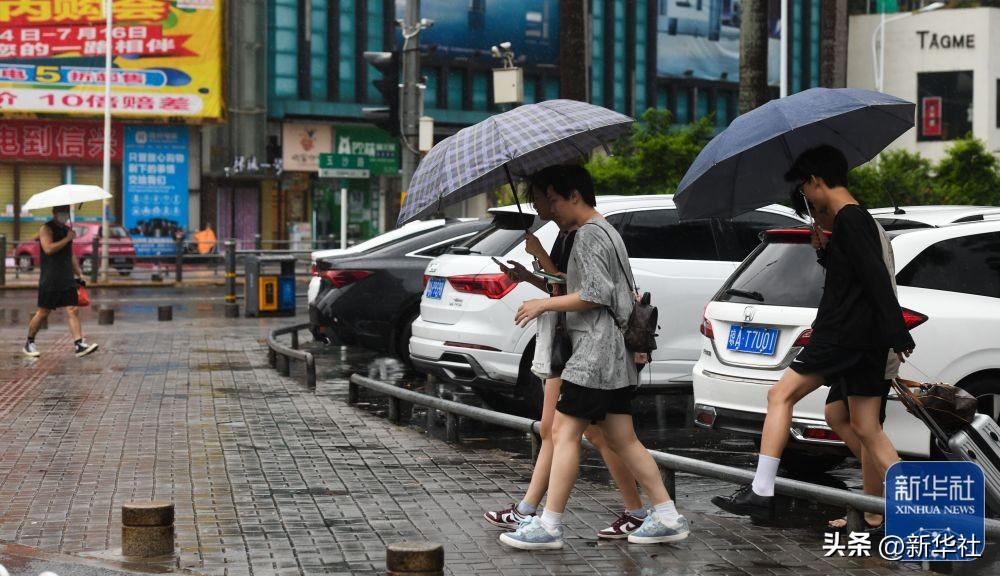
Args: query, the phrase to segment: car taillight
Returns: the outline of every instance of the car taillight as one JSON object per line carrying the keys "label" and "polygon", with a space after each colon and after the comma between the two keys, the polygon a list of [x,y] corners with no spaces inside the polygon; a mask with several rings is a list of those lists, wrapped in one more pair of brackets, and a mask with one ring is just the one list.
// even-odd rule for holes
{"label": "car taillight", "polygon": [[812,333],[812,329],[806,329],[800,334],[793,344],[793,347],[805,347],[809,342],[811,338]]}
{"label": "car taillight", "polygon": [[424,276],[423,274],[423,286],[426,287],[429,281],[430,277],[430,276],[425,274]]}
{"label": "car taillight", "polygon": [[312,262],[310,266],[310,275],[313,276],[318,276],[318,268],[316,262]]}
{"label": "car taillight", "polygon": [[[705,312],[703,312],[703,317],[702,322],[699,328],[700,333],[705,336],[711,340],[714,340],[714,331],[712,325]],[[707,305],[705,310],[707,311]]]}
{"label": "car taillight", "polygon": [[903,308],[902,310],[905,327],[910,330],[922,324],[928,320],[927,316],[911,310]]}
{"label": "car taillight", "polygon": [[363,279],[373,274],[373,271],[361,270],[327,270],[319,273],[320,277],[328,281],[336,288],[340,288]]}
{"label": "car taillight", "polygon": [[510,292],[517,284],[509,278],[506,274],[499,273],[497,274],[485,274],[454,276],[447,278],[454,289],[460,292],[472,294],[480,294],[492,299],[498,299],[502,298]]}
{"label": "car taillight", "polygon": [[807,439],[829,441],[840,441],[842,440],[835,432],[830,429],[822,427],[812,427],[808,426],[803,428],[801,432],[803,437]]}

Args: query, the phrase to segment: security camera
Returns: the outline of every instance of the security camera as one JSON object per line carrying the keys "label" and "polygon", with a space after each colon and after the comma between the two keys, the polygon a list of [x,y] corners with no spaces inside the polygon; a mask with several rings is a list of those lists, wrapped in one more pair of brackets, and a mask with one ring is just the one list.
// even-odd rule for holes
{"label": "security camera", "polygon": [[499,48],[495,45],[491,47],[491,53],[494,58],[499,58],[501,57],[501,53]]}
{"label": "security camera", "polygon": [[420,20],[420,24],[422,28],[429,28],[434,26],[435,22],[433,19],[423,18]]}
{"label": "security camera", "polygon": [[509,51],[510,50],[512,46],[511,42],[507,41],[508,42],[503,42],[498,46],[505,51]]}

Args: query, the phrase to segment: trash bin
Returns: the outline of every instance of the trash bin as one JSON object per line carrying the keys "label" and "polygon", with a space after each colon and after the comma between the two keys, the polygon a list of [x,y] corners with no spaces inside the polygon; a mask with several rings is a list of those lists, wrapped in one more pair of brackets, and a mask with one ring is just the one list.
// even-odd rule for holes
{"label": "trash bin", "polygon": [[295,312],[296,291],[295,276],[295,256],[262,256],[248,255],[245,261],[245,282],[244,287],[246,317],[269,316],[293,316]]}

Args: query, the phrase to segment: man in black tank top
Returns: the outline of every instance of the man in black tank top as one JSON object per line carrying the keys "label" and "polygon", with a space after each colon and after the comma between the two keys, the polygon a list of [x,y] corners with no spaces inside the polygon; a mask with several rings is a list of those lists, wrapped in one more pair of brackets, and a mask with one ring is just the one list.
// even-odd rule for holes
{"label": "man in black tank top", "polygon": [[38,310],[29,323],[29,330],[23,353],[33,358],[40,355],[35,342],[35,338],[43,323],[52,311],[61,308],[66,308],[70,333],[74,339],[74,352],[79,358],[97,350],[97,344],[89,344],[84,341],[77,308],[78,302],[78,286],[83,285],[81,270],[73,252],[72,243],[77,234],[69,224],[70,211],[69,206],[53,207],[53,218],[39,229],[38,240],[41,246],[40,255],[40,277],[38,295]]}

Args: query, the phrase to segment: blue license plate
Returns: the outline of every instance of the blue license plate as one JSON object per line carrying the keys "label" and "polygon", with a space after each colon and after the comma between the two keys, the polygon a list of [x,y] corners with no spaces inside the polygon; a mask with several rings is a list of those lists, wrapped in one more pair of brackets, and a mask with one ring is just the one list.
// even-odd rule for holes
{"label": "blue license plate", "polygon": [[731,327],[727,345],[728,350],[747,353],[772,356],[775,354],[776,344],[779,333],[778,329],[735,325]]}
{"label": "blue license plate", "polygon": [[430,277],[425,293],[425,297],[429,299],[434,299],[441,300],[446,278],[441,277]]}

